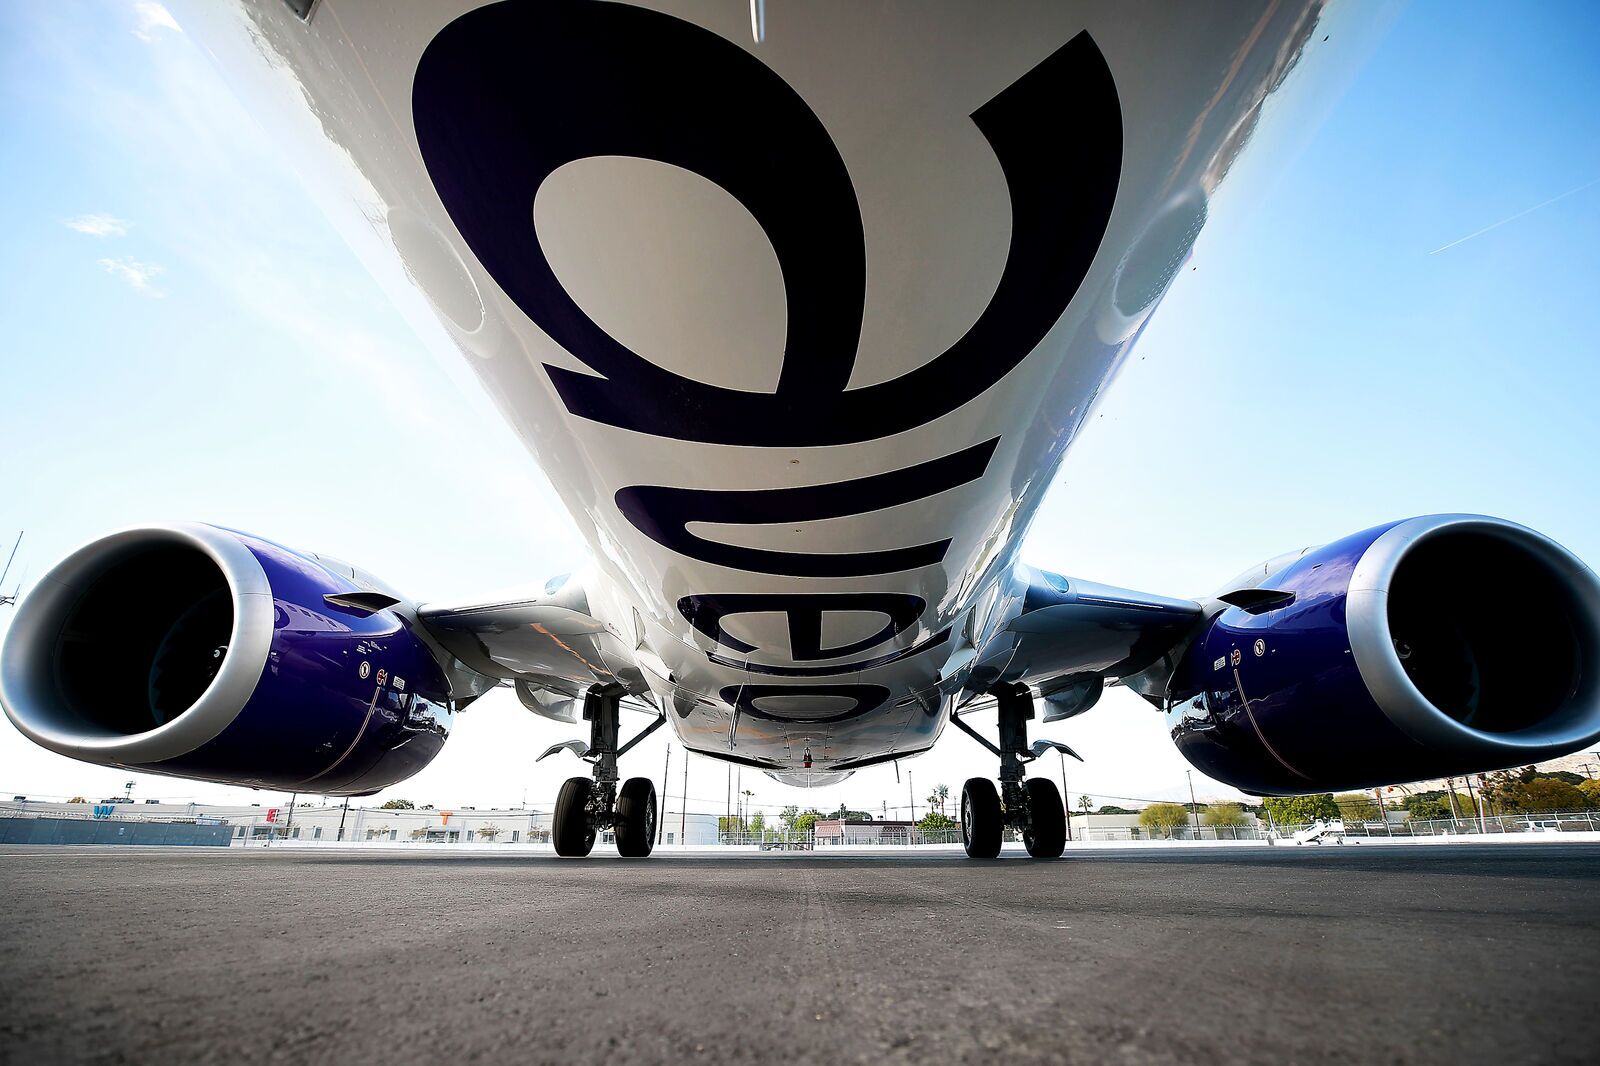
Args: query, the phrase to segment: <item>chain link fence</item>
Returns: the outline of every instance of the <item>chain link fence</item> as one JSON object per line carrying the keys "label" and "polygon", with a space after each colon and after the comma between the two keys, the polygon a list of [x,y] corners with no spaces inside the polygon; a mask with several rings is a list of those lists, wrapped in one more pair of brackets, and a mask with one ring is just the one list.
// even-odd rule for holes
{"label": "chain link fence", "polygon": [[[1389,821],[1343,820],[1341,835],[1347,838],[1413,838],[1581,832],[1600,832],[1600,811],[1562,811],[1558,812],[1537,812],[1455,819]],[[1290,839],[1318,828],[1317,822],[1233,827],[1185,826],[1166,831],[1139,827],[1077,828],[1078,840],[1103,842],[1141,840],[1195,840],[1212,841]],[[1321,823],[1323,831],[1341,823]]]}
{"label": "chain link fence", "polygon": [[[1072,818],[1072,838],[1079,843],[1186,841],[1222,842],[1285,841],[1321,842],[1342,839],[1409,839],[1526,836],[1600,832],[1600,811],[1573,810],[1431,820],[1369,821],[1348,820],[1314,824],[1221,826],[1185,825],[1166,830],[1132,826],[1097,826],[1077,813]],[[253,818],[248,822],[206,815],[200,805],[188,811],[142,811],[128,804],[87,803],[66,805],[0,801],[0,821],[47,819],[145,825],[226,826],[237,844],[290,839],[324,843],[473,842],[473,831],[442,827],[414,829],[362,826],[359,809],[349,810],[350,828],[343,835],[330,828],[269,823]],[[961,846],[961,827],[930,828],[878,822],[821,823],[806,832],[780,826],[753,831],[725,827],[708,844],[771,851],[811,850],[841,847]],[[510,833],[480,830],[476,843],[548,844],[548,829],[530,826]],[[1006,843],[1020,843],[1020,835],[1008,828],[1002,837]]]}

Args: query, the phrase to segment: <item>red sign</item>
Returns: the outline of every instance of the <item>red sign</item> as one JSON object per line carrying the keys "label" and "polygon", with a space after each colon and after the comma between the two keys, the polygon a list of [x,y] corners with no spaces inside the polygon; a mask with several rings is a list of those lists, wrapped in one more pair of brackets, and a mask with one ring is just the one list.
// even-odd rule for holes
{"label": "red sign", "polygon": [[266,812],[265,820],[269,823],[275,823],[281,808],[269,808]]}

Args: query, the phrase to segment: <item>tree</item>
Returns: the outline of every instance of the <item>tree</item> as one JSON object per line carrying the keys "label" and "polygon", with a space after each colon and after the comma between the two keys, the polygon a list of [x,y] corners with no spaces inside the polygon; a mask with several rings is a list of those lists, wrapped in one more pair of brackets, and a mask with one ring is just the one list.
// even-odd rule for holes
{"label": "tree", "polygon": [[1095,813],[1106,815],[1126,815],[1135,813],[1134,811],[1110,804],[1099,807]]}
{"label": "tree", "polygon": [[1232,802],[1213,802],[1206,807],[1201,819],[1204,825],[1219,827],[1240,827],[1249,823],[1241,804]]}
{"label": "tree", "polygon": [[380,804],[380,809],[409,810],[415,809],[415,805],[411,801],[404,799],[393,799]]}
{"label": "tree", "polygon": [[1406,796],[1401,803],[1412,819],[1418,821],[1451,819],[1459,817],[1471,817],[1474,805],[1470,797],[1462,793],[1455,793],[1455,806],[1452,810],[1450,793],[1440,790],[1431,790]]}
{"label": "tree", "polygon": [[1334,796],[1334,802],[1340,813],[1340,817],[1350,821],[1377,821],[1383,818],[1375,798],[1365,793],[1344,793]]}
{"label": "tree", "polygon": [[1583,809],[1589,805],[1589,796],[1577,787],[1562,780],[1541,776],[1522,784],[1507,796],[1506,809],[1522,812],[1545,812]]}
{"label": "tree", "polygon": [[958,827],[956,820],[938,811],[931,811],[916,823],[917,827],[925,831],[936,830],[950,830]]}
{"label": "tree", "polygon": [[499,827],[494,825],[484,825],[478,828],[477,833],[477,837],[487,839],[492,843],[497,837],[501,831]]}
{"label": "tree", "polygon": [[83,804],[87,803],[86,797],[81,796],[75,796],[68,800],[68,804]]}
{"label": "tree", "polygon": [[1543,812],[1568,809],[1584,809],[1593,806],[1594,791],[1570,783],[1562,777],[1537,771],[1532,765],[1515,770],[1508,770],[1488,775],[1483,788],[1484,797],[1494,811],[1502,813]]}
{"label": "tree", "polygon": [[935,787],[929,798],[929,802],[942,816],[945,812],[945,806],[950,793],[949,786],[941,783]]}
{"label": "tree", "polygon": [[1310,823],[1319,819],[1328,820],[1341,818],[1340,810],[1330,793],[1312,795],[1284,797],[1269,797],[1264,800],[1264,806],[1279,826]]}
{"label": "tree", "polygon": [[1600,809],[1600,780],[1588,779],[1575,786],[1586,795],[1587,801],[1585,806],[1590,809]]}
{"label": "tree", "polygon": [[749,829],[752,834],[760,835],[764,835],[766,827],[764,815],[759,812],[753,815],[749,820]]}
{"label": "tree", "polygon": [[1160,831],[1163,836],[1171,837],[1173,831],[1186,825],[1189,819],[1189,813],[1180,803],[1152,803],[1139,812],[1139,823],[1141,827],[1154,831]]}
{"label": "tree", "polygon": [[794,832],[803,835],[808,835],[814,831],[815,823],[824,816],[816,809],[812,808],[796,816],[793,823]]}
{"label": "tree", "polygon": [[799,815],[799,808],[795,805],[790,805],[785,807],[780,811],[779,818],[786,828],[793,828]]}
{"label": "tree", "polygon": [[873,821],[872,815],[867,812],[848,809],[845,804],[841,804],[840,808],[828,817],[835,819],[849,821]]}

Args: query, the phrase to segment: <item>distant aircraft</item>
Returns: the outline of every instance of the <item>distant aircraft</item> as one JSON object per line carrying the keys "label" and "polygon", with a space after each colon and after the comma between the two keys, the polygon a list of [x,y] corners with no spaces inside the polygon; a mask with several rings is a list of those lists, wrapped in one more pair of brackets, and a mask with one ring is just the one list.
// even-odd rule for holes
{"label": "distant aircraft", "polygon": [[[416,286],[561,496],[594,553],[587,570],[550,579],[540,595],[469,604],[419,604],[348,564],[237,531],[187,523],[131,529],[98,540],[60,562],[21,603],[0,661],[0,698],[15,725],[44,747],[90,762],[244,785],[361,796],[407,778],[439,752],[455,714],[493,687],[510,684],[530,712],[588,728],[565,746],[594,767],[561,787],[553,836],[561,855],[585,855],[608,827],[627,856],[651,852],[658,801],[648,778],[619,779],[618,757],[664,722],[687,748],[803,786],[929,750],[950,723],[983,739],[1000,771],[965,782],[960,813],[968,855],[993,858],[1008,826],[1042,859],[1063,852],[1062,796],[1024,767],[1054,745],[1029,741],[1028,722],[1070,719],[1122,684],[1165,713],[1182,754],[1207,774],[1258,794],[1310,792],[1478,771],[1572,752],[1600,737],[1600,581],[1583,563],[1543,535],[1495,518],[1443,514],[1392,522],[1266,562],[1194,601],[1112,588],[1020,564],[1018,548],[1057,469],[1205,226],[1211,201],[1276,95],[1313,91],[1330,45],[1322,4],[800,3],[751,12],[736,3],[515,3],[256,0],[237,8],[200,0],[177,9],[273,137],[347,222],[379,278]],[[976,732],[966,716],[996,709],[997,739]],[[625,738],[622,708],[651,716]],[[1214,521],[1233,522],[1221,482]],[[356,433],[406,432],[401,418]],[[1199,423],[1196,450],[1217,455]]]}

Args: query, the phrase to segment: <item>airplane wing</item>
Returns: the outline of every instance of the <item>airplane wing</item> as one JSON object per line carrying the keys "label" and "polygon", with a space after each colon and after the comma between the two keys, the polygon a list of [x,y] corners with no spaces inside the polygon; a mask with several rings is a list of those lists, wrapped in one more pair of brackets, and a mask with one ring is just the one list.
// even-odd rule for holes
{"label": "airplane wing", "polygon": [[575,723],[584,691],[592,686],[620,685],[625,692],[653,705],[655,701],[639,664],[650,659],[648,651],[590,613],[581,581],[560,578],[547,585],[545,595],[465,605],[422,605],[416,614],[431,635],[462,662],[481,673],[511,683],[525,708],[555,721]]}
{"label": "airplane wing", "polygon": [[1143,695],[1162,687],[1187,642],[1213,610],[1199,601],[1158,596],[1081,580],[1025,566],[1018,573],[1024,592],[1012,604],[979,653],[963,685],[970,698],[1006,684],[1028,685],[1045,700],[1043,721],[1052,722],[1080,714],[1094,706],[1107,683],[1126,683]]}

